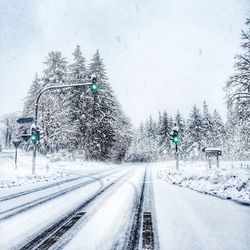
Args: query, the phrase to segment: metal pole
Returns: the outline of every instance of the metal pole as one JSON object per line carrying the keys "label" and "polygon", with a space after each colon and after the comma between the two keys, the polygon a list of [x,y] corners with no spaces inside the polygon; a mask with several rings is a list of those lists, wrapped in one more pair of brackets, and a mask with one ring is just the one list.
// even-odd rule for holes
{"label": "metal pole", "polygon": [[209,155],[208,160],[208,164],[210,170],[211,168],[211,159]]}
{"label": "metal pole", "polygon": [[[36,157],[36,153],[37,143],[38,142],[34,141],[33,146],[33,150],[32,165],[32,175],[35,175],[35,169]],[[38,108],[38,104],[40,97],[43,92],[41,92],[38,96],[36,101],[35,110],[35,121],[34,119],[35,128],[37,128],[37,124]]]}
{"label": "metal pole", "polygon": [[178,150],[178,146],[177,142],[175,147],[176,151],[176,170],[179,171],[179,155]]}
{"label": "metal pole", "polygon": [[217,154],[216,159],[216,163],[218,169],[219,167],[219,156]]}
{"label": "metal pole", "polygon": [[32,175],[35,175],[35,169],[36,155],[36,147],[37,143],[35,141],[34,143],[33,147],[34,145],[33,151],[32,166]]}
{"label": "metal pole", "polygon": [[14,148],[16,148],[15,151],[15,169],[17,169],[18,168],[17,163],[17,147]]}

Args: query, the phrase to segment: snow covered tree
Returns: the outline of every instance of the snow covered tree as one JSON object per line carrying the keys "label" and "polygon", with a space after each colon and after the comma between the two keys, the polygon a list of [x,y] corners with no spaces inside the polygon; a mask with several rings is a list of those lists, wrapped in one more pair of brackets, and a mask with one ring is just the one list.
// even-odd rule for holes
{"label": "snow covered tree", "polygon": [[202,123],[202,144],[205,148],[206,147],[212,146],[213,142],[213,120],[211,115],[209,112],[207,103],[204,100],[203,105]]}
{"label": "snow covered tree", "polygon": [[[86,112],[88,101],[91,95],[91,90],[90,92],[89,86],[84,86],[82,87],[70,88],[67,93],[65,100],[65,105],[69,106],[69,121],[71,125],[71,130],[72,130],[70,142],[68,146],[70,146],[72,150],[77,149],[83,149],[86,147],[84,139],[85,139],[86,127],[87,122],[86,121]],[[77,46],[73,53],[74,58],[73,59],[73,63],[68,66],[68,79],[67,77],[68,84],[80,84],[86,82],[88,73],[87,72],[86,61],[82,54],[79,44]]]}
{"label": "snow covered tree", "polygon": [[[117,142],[118,138],[120,138],[117,133],[120,133],[121,124],[124,124],[124,114],[122,113],[113,91],[108,81],[105,67],[98,51],[94,55],[89,66],[88,72],[90,76],[94,75],[97,79],[97,91],[92,91],[92,94],[89,98],[90,109],[89,107],[86,111],[87,119],[88,123],[86,124],[87,128],[86,133],[87,155],[89,159],[101,160],[106,159],[111,159],[114,154],[113,147]],[[124,140],[126,137],[123,137]]]}
{"label": "snow covered tree", "polygon": [[189,155],[190,159],[198,159],[201,155],[201,150],[204,145],[202,143],[203,134],[202,123],[202,117],[199,108],[195,105],[192,110],[187,121],[187,139],[188,143],[187,148],[187,152]]}
{"label": "snow covered tree", "polygon": [[[65,105],[65,97],[68,92],[67,90],[53,90],[45,93],[41,98],[39,109],[40,110],[39,121],[38,121],[42,128],[44,132],[44,140],[43,144],[45,152],[51,151],[52,152],[57,151],[60,149],[65,148],[70,139],[71,134],[71,130],[69,120],[69,109],[68,105]],[[41,79],[44,87],[54,86],[66,84],[67,78],[67,64],[66,59],[62,57],[61,52],[50,52],[44,63],[47,68],[43,71],[43,75]]]}
{"label": "snow covered tree", "polygon": [[115,126],[114,128],[116,132],[115,135],[114,142],[110,151],[110,157],[113,161],[117,163],[121,163],[125,158],[127,152],[131,144],[133,137],[133,135],[131,123],[129,119],[121,113],[120,112],[121,115],[114,124]]}
{"label": "snow covered tree", "polygon": [[186,149],[187,145],[186,136],[186,125],[184,117],[181,115],[179,111],[178,110],[174,118],[174,122],[178,128],[179,130],[179,138],[180,136],[179,149],[180,155],[185,157]]}
{"label": "snow covered tree", "polygon": [[243,53],[235,57],[236,61],[234,68],[235,70],[233,75],[229,79],[226,84],[225,91],[226,89],[226,98],[228,106],[228,113],[231,117],[228,117],[228,121],[235,121],[239,138],[238,139],[242,143],[237,144],[239,148],[235,151],[241,152],[241,153],[250,151],[250,18],[246,22],[247,27],[247,31],[242,31],[242,45]]}
{"label": "snow covered tree", "polygon": [[134,129],[132,143],[131,141],[131,145],[128,151],[127,150],[126,159],[127,161],[138,162],[145,162],[150,160],[148,153],[148,147],[147,143],[148,139],[146,137],[146,129],[144,123],[142,122],[139,127],[139,128]]}
{"label": "snow covered tree", "polygon": [[35,115],[35,106],[37,97],[40,92],[43,88],[43,85],[41,81],[38,77],[37,72],[35,76],[35,77],[28,91],[28,93],[25,99],[24,107],[23,111],[23,115],[25,116],[29,116],[34,117]]}
{"label": "snow covered tree", "polygon": [[145,145],[144,148],[146,148],[145,151],[147,154],[150,160],[153,161],[157,159],[158,155],[158,143],[157,138],[158,140],[157,133],[157,127],[156,123],[153,119],[151,114],[145,124],[144,141]]}
{"label": "snow covered tree", "polygon": [[161,118],[161,123],[159,126],[158,134],[159,138],[159,146],[161,158],[166,159],[166,158],[170,158],[171,150],[171,145],[170,134],[172,130],[172,127],[168,113],[165,111],[164,111]]}
{"label": "snow covered tree", "polygon": [[218,110],[214,110],[212,118],[212,125],[213,123],[212,133],[211,146],[216,147],[223,147],[225,143],[225,139],[226,133],[224,124],[221,117],[217,111]]}

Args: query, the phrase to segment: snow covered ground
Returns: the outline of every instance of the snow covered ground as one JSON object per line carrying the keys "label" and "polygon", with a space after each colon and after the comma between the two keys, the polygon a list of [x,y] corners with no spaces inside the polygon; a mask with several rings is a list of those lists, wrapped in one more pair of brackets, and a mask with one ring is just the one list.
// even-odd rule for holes
{"label": "snow covered ground", "polygon": [[[130,231],[137,205],[135,201],[140,192],[146,167],[150,178],[145,181],[145,186],[143,211],[150,212],[152,216],[155,246],[161,249],[182,249],[186,250],[207,249],[249,249],[250,241],[250,208],[226,199],[231,199],[244,204],[250,204],[249,194],[250,162],[222,162],[220,170],[215,167],[208,171],[206,162],[181,162],[179,172],[175,171],[175,161],[141,164],[128,164],[116,165],[104,163],[75,161],[62,161],[51,163],[45,158],[38,156],[36,173],[35,177],[31,175],[31,154],[19,153],[19,165],[17,170],[14,169],[14,152],[0,154],[0,229],[1,233],[0,242],[0,249],[12,249],[19,248],[52,226],[82,204],[98,194],[94,200],[84,207],[83,215],[72,228],[65,232],[53,246],[52,249],[102,249],[107,250],[115,248],[122,249]],[[212,196],[217,196],[225,199],[220,199]],[[49,163],[49,170],[45,167]]]}
{"label": "snow covered ground", "polygon": [[18,167],[16,170],[15,167],[14,158],[15,154],[14,150],[9,150],[4,152],[0,152],[0,195],[12,193],[21,191],[23,189],[38,187],[46,184],[53,183],[67,179],[75,178],[80,175],[74,170],[81,170],[81,176],[84,171],[89,174],[92,171],[96,171],[104,168],[111,169],[115,166],[111,164],[91,162],[75,161],[66,161],[50,162],[50,160],[38,154],[37,153],[36,168],[36,174],[32,175],[32,152],[26,153],[18,149]]}
{"label": "snow covered ground", "polygon": [[159,164],[158,173],[158,178],[162,179],[172,184],[175,184],[183,187],[187,187],[200,192],[220,197],[226,199],[231,199],[235,201],[250,205],[250,162],[222,162],[220,168],[214,166],[210,169],[207,168],[207,162],[191,162],[181,163],[179,172],[175,170],[175,163],[173,162]]}

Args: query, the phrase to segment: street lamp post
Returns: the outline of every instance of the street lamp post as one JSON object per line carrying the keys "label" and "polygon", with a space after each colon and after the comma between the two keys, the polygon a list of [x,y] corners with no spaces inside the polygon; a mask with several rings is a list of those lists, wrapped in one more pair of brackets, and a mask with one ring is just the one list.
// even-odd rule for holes
{"label": "street lamp post", "polygon": [[[95,77],[94,81],[85,83],[77,84],[64,85],[56,86],[51,86],[43,89],[38,95],[36,100],[35,109],[35,117],[34,122],[35,128],[37,131],[38,107],[39,101],[41,96],[46,92],[52,90],[59,89],[80,87],[84,86],[89,85],[93,86],[92,90],[97,90],[97,86],[96,77]],[[35,140],[33,141],[34,145],[33,149],[32,166],[32,174],[35,175],[35,170],[36,156],[37,144],[37,140]]]}

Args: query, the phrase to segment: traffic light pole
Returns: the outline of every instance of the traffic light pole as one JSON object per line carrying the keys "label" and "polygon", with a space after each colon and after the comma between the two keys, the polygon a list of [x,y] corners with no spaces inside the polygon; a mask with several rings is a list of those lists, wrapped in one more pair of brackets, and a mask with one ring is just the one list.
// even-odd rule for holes
{"label": "traffic light pole", "polygon": [[15,169],[17,169],[18,168],[17,163],[17,147],[15,147]]}
{"label": "traffic light pole", "polygon": [[176,154],[176,170],[179,171],[179,154],[178,150],[178,146],[177,142],[175,146]]}
{"label": "traffic light pole", "polygon": [[[92,82],[86,82],[88,83],[75,84],[65,85],[55,86],[51,86],[43,89],[38,95],[36,100],[35,109],[35,117],[34,122],[36,130],[37,128],[38,110],[40,97],[46,92],[51,90],[55,90],[59,89],[80,87],[88,85],[92,85],[94,83]],[[35,175],[35,169],[36,159],[37,141],[34,141],[33,153],[32,162],[32,174]]]}

